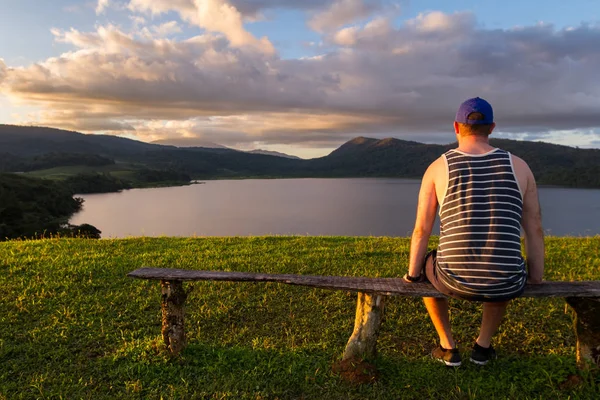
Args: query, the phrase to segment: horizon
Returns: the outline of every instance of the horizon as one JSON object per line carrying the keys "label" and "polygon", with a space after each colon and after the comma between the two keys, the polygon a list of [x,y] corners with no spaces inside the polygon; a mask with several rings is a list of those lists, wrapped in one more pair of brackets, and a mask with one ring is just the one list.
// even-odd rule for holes
{"label": "horizon", "polygon": [[355,137],[392,138],[428,144],[448,144],[446,137],[453,137],[452,122],[460,102],[479,95],[492,103],[498,126],[493,138],[536,141],[582,148],[600,148],[600,86],[595,78],[600,62],[600,5],[588,0],[561,1],[548,0],[542,10],[533,2],[510,0],[498,5],[470,0],[413,2],[405,0],[175,0],[60,0],[50,3],[22,0],[2,12],[0,33],[13,39],[0,43],[0,123],[34,125],[88,133],[115,135],[150,143],[157,140],[210,142],[245,151],[259,149],[308,158],[322,157]]}
{"label": "horizon", "polygon": [[[237,151],[250,153],[255,152],[264,152],[273,153],[270,155],[276,155],[289,156],[303,160],[309,160],[317,158],[321,158],[327,156],[344,145],[357,140],[362,139],[371,140],[379,142],[389,140],[394,140],[417,143],[423,145],[432,145],[445,146],[459,144],[455,141],[442,143],[427,143],[395,137],[390,137],[376,138],[362,135],[354,137],[338,145],[329,152],[323,155],[307,158],[296,156],[292,154],[277,151],[258,148],[247,150],[231,147],[221,145],[217,143],[210,143],[216,147],[196,145],[182,145],[153,142],[148,142],[135,138],[122,137],[122,138],[148,144],[153,144],[163,146],[171,146],[182,149],[189,148],[200,148],[217,149]],[[549,144],[559,146],[563,146],[579,150],[600,150],[597,148],[581,148],[577,146],[572,146],[548,142],[541,140],[529,140],[514,138],[506,138],[490,137],[490,140],[503,140],[532,143]],[[24,125],[6,124],[0,123],[0,126],[12,126],[28,128],[51,129],[59,130],[77,134],[90,135],[113,136],[113,135],[86,133],[70,130],[45,126],[33,125]]]}

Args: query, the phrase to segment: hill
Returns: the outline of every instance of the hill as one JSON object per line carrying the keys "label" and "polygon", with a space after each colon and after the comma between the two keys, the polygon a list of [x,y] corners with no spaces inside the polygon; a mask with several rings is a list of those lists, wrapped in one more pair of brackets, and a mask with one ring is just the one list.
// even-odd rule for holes
{"label": "hill", "polygon": [[170,139],[164,139],[152,141],[151,144],[167,145],[171,146],[180,147],[192,147],[215,148],[219,148],[224,149],[228,147],[222,145],[201,139],[197,138],[172,138]]}
{"label": "hill", "polygon": [[430,145],[390,138],[380,140],[360,137],[346,143],[327,156],[317,159],[308,160],[307,170],[319,176],[354,177],[393,177],[420,178],[430,163],[453,146]]}
{"label": "hill", "polygon": [[[327,156],[318,159],[308,160],[308,170],[315,175],[344,177],[363,176],[375,176],[420,178],[429,164],[446,151],[456,147],[456,143],[444,145],[427,144],[390,138],[380,140],[360,137],[346,143]],[[539,184],[572,187],[600,188],[600,149],[582,149],[540,142],[532,142],[501,139],[491,139],[490,144],[508,151],[524,159],[530,166]]]}
{"label": "hill", "polygon": [[19,157],[31,157],[49,153],[63,153],[92,154],[110,157],[121,157],[169,146],[161,146],[109,135],[88,135],[76,132],[44,127],[28,126],[0,125],[0,153],[8,154]]}
{"label": "hill", "polygon": [[302,159],[299,157],[287,154],[281,152],[258,149],[254,149],[256,150],[251,150],[246,152],[253,154],[259,154],[268,155],[286,158],[295,159]]}
{"label": "hill", "polygon": [[[131,186],[142,186],[146,184],[143,180],[136,182],[137,170],[159,171],[143,175],[159,177],[190,177],[194,179],[310,177],[389,177],[420,178],[430,163],[456,144],[443,145],[427,144],[390,138],[380,140],[371,138],[359,137],[347,142],[325,157],[307,160],[283,157],[279,154],[256,154],[225,148],[211,148],[195,147],[183,148],[146,143],[107,135],[89,135],[49,128],[0,125],[0,172],[32,171],[37,176],[45,176],[63,179],[70,173],[106,173],[128,180]],[[527,161],[540,184],[573,187],[600,188],[600,149],[582,149],[545,143],[518,141],[503,139],[492,139],[490,144],[506,149]],[[60,175],[55,175],[56,167],[60,169]]]}
{"label": "hill", "polygon": [[[100,162],[92,159],[91,155],[99,155],[107,166],[97,166],[96,172],[127,175],[130,171],[142,168],[177,174],[191,175],[197,179],[250,177],[257,176],[279,176],[290,173],[291,168],[297,167],[297,160],[260,154],[253,154],[225,148],[207,148],[199,147],[181,148],[141,142],[129,139],[106,135],[90,135],[56,129],[39,127],[0,125],[0,171],[11,172],[33,171],[37,170],[36,166],[44,163],[44,169],[68,166],[74,167],[73,160],[78,158],[82,161],[77,165],[89,167],[91,162]],[[90,168],[85,168],[82,172],[72,169],[76,173],[91,173]],[[50,176],[54,171],[49,171]]]}
{"label": "hill", "polygon": [[532,142],[501,139],[494,139],[490,141],[492,145],[502,148],[524,159],[529,165],[539,184],[572,187],[600,188],[600,149],[582,149],[540,142]]}

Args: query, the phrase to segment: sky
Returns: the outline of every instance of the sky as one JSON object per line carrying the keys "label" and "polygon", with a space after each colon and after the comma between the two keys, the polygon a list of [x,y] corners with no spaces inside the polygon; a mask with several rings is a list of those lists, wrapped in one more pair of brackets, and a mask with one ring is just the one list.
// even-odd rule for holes
{"label": "sky", "polygon": [[461,101],[477,96],[487,99],[495,109],[496,137],[547,142],[600,149],[600,0],[495,1],[443,0],[57,0],[0,0],[0,123],[48,126],[82,132],[117,135],[148,142],[193,145],[213,143],[244,150],[267,149],[309,158],[323,156],[356,136],[380,138],[393,137],[427,143],[449,143],[455,140],[451,122]]}

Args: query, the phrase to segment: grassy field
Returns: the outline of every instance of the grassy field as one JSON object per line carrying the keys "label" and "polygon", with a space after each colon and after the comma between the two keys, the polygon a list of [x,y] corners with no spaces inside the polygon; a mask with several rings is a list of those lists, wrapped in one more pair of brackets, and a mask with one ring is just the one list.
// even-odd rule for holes
{"label": "grassy field", "polygon": [[[200,282],[186,285],[192,289],[187,302],[187,331],[189,344],[179,359],[169,359],[161,349],[159,283],[126,278],[126,273],[141,266],[311,274],[395,277],[406,271],[409,239],[395,238],[258,237],[254,238],[141,238],[96,241],[75,239],[0,242],[0,399],[117,399],[203,398],[212,399],[446,399],[559,398],[600,399],[600,378],[597,372],[579,372],[576,367],[572,315],[562,299],[518,299],[511,305],[505,322],[494,341],[500,358],[482,369],[468,363],[452,371],[427,357],[437,340],[421,299],[391,298],[388,302],[379,342],[379,356],[374,362],[381,374],[377,383],[357,386],[344,382],[330,368],[338,360],[353,329],[356,294],[273,284]],[[547,237],[547,280],[600,280],[600,238],[563,238]],[[456,338],[467,356],[477,333],[480,317],[478,304],[456,301],[450,302]]]}

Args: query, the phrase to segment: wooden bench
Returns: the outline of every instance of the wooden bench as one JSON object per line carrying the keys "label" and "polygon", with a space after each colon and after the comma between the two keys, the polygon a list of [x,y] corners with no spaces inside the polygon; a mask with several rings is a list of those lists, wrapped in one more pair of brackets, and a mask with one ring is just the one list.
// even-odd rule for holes
{"label": "wooden bench", "polygon": [[[445,297],[428,283],[406,283],[400,278],[379,278],[299,275],[187,270],[144,267],[128,273],[129,278],[160,280],[162,291],[162,336],[167,349],[173,354],[179,353],[186,345],[184,325],[184,306],[187,295],[183,287],[183,281],[196,281],[201,280],[247,282],[274,282],[334,290],[358,292],[358,298],[354,330],[348,342],[343,355],[343,360],[375,358],[376,350],[376,343],[383,314],[384,296],[431,297]],[[547,281],[539,285],[528,285],[521,297],[563,297],[576,313],[575,328],[577,339],[577,362],[582,366],[592,363],[600,367],[600,281],[581,281],[569,282]]]}

